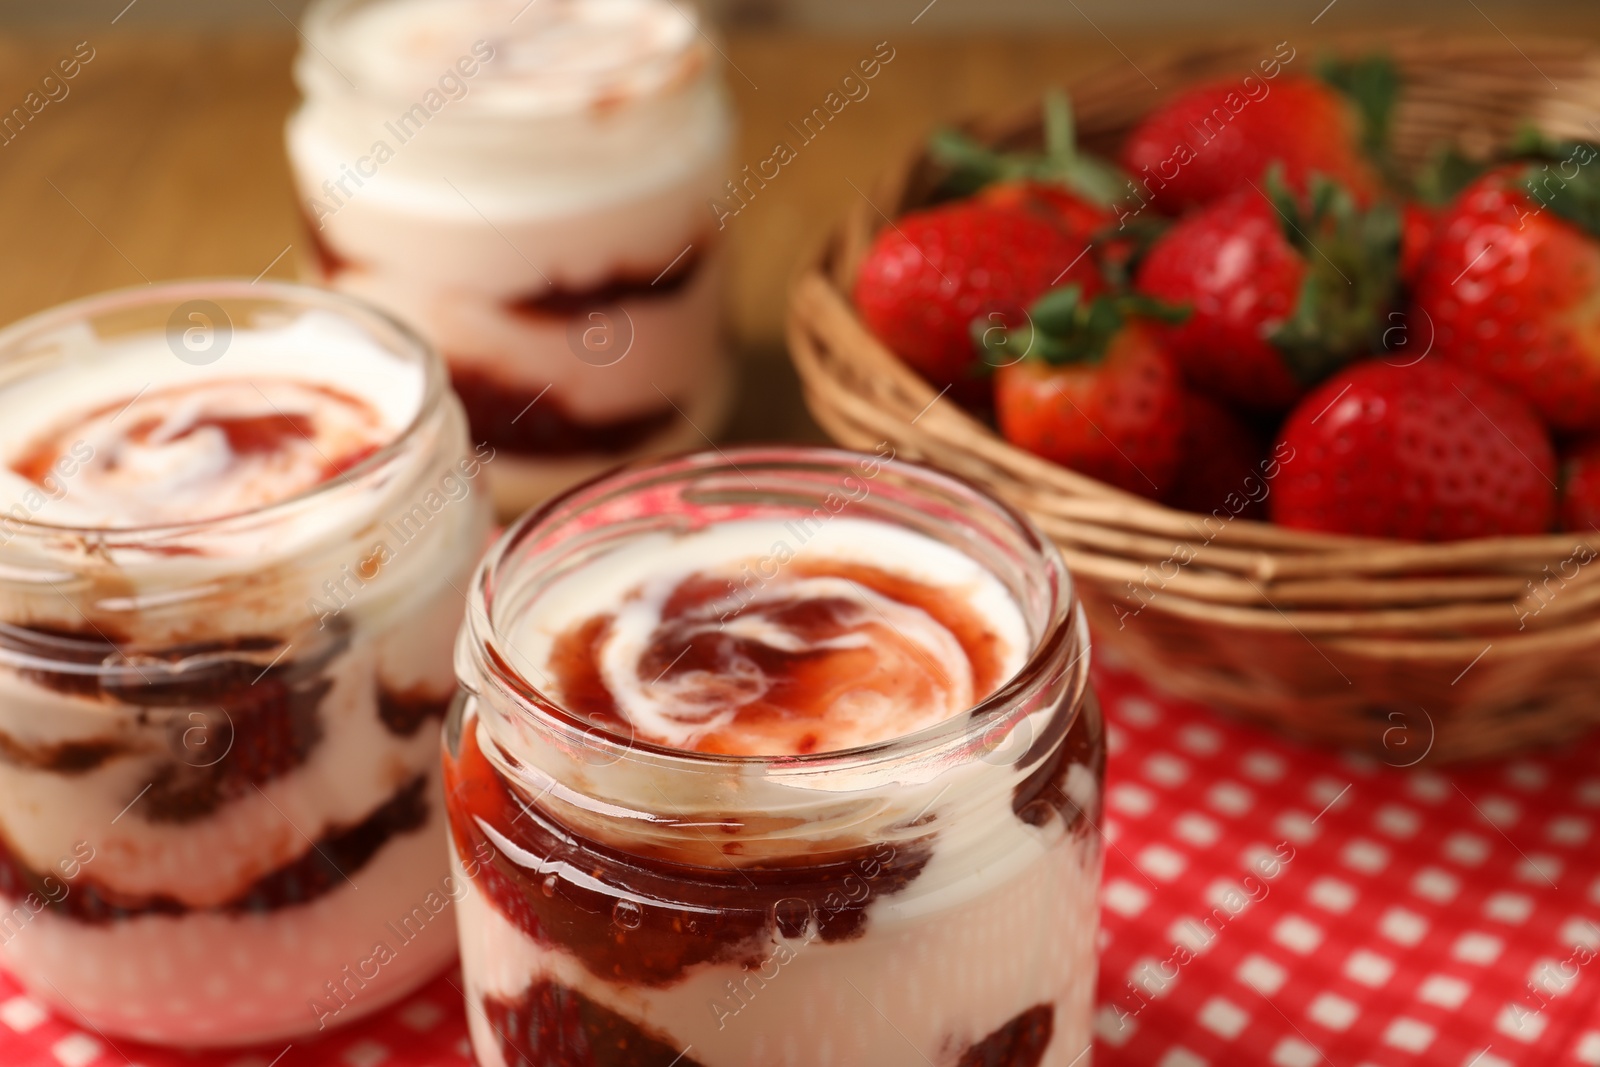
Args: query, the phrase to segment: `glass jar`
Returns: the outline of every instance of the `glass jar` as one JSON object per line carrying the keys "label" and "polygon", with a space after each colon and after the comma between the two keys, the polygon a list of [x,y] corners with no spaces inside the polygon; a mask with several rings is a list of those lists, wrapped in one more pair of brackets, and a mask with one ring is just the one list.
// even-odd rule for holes
{"label": "glass jar", "polygon": [[[455,954],[436,730],[455,690],[451,650],[471,570],[488,533],[488,495],[476,480],[493,454],[468,449],[465,420],[436,355],[411,331],[368,305],[325,291],[266,282],[203,281],[162,284],[96,296],[33,316],[0,332],[0,909],[0,959],[33,996],[102,1033],[176,1045],[244,1044],[308,1033],[378,1010],[438,972]],[[383,437],[336,459],[318,425],[284,398],[294,389],[339,390],[387,419]],[[234,510],[235,490],[307,444],[330,466],[300,492]],[[24,442],[50,426],[65,427],[56,461],[41,471]],[[117,502],[161,522],[91,518]]]}
{"label": "glass jar", "polygon": [[501,454],[489,476],[503,515],[509,518],[556,491],[633,456],[697,448],[722,425],[730,399],[730,377],[720,341],[719,221],[711,203],[724,193],[731,123],[713,50],[690,9],[671,0],[319,0],[309,8],[295,74],[305,101],[287,123],[288,150],[313,255],[304,264],[315,280],[374,301],[414,324],[445,356],[474,434]]}
{"label": "glass jar", "polygon": [[[465,692],[445,724],[445,760],[468,1013],[475,1052],[484,1067],[547,1067],[579,1061],[686,1067],[858,1067],[875,1064],[1067,1066],[1079,1062],[1090,1040],[1101,845],[1098,833],[1104,753],[1102,720],[1087,683],[1088,632],[1057,549],[1025,518],[951,476],[890,458],[811,448],[760,448],[696,455],[626,469],[556,499],[510,528],[479,570],[456,655]],[[900,738],[844,751],[780,757],[710,755],[646,743],[552,701],[507,636],[551,583],[631,539],[755,517],[782,519],[797,540],[847,506],[853,515],[917,532],[958,550],[996,575],[1022,610],[1031,649],[1021,670],[970,711]]]}

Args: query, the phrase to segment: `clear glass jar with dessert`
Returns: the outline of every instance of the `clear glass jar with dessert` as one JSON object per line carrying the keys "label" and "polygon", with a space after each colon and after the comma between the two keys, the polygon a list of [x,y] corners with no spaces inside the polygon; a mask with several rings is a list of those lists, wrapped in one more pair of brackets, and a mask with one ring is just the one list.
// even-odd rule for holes
{"label": "clear glass jar with dessert", "polygon": [[490,476],[502,513],[513,516],[556,491],[630,457],[703,447],[725,417],[731,383],[719,336],[718,230],[711,204],[725,183],[731,124],[713,49],[688,5],[660,0],[316,0],[305,17],[305,42],[294,71],[305,100],[288,124],[288,149],[313,254],[304,261],[317,280],[377,302],[413,323],[445,356],[475,435],[501,454]]}
{"label": "clear glass jar with dessert", "polygon": [[490,509],[481,474],[494,453],[469,449],[464,417],[436,354],[410,330],[365,303],[324,291],[262,281],[169,283],[97,296],[41,313],[0,332],[0,884],[0,960],[35,997],[107,1034],[182,1045],[249,1043],[315,1031],[372,1012],[439,972],[455,951],[436,732],[455,688],[451,648]]}
{"label": "clear glass jar with dessert", "polygon": [[480,569],[456,654],[465,693],[445,724],[446,791],[462,898],[457,909],[472,1043],[483,1067],[550,1067],[581,1062],[663,1067],[849,1067],[927,1062],[935,1067],[1064,1067],[1079,1062],[1089,1044],[1101,847],[1098,832],[1104,752],[1101,718],[1087,683],[1087,631],[1058,552],[1027,520],[954,478],[888,457],[803,448],[742,449],[633,466],[557,498],[509,529]]}

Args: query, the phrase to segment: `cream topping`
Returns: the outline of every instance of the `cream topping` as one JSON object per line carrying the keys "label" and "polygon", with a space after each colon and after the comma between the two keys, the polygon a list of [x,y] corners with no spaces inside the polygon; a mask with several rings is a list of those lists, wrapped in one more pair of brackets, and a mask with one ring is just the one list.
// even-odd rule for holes
{"label": "cream topping", "polygon": [[536,599],[511,631],[516,665],[577,716],[644,740],[682,749],[749,755],[787,755],[840,750],[905,736],[960,714],[990,694],[1020,667],[1029,644],[1020,608],[998,579],[972,559],[923,535],[874,521],[840,517],[799,539],[797,525],[764,520],[733,522],[676,537],[653,535],[628,543],[559,580]]}

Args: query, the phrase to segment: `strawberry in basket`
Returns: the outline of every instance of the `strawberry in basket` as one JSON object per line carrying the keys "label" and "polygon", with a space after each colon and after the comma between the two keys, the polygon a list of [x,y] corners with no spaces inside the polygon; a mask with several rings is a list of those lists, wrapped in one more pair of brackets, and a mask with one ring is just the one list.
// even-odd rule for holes
{"label": "strawberry in basket", "polygon": [[892,350],[937,387],[950,387],[953,398],[978,407],[991,389],[968,328],[974,318],[1008,327],[1023,323],[1025,307],[1055,285],[1074,284],[1090,295],[1104,286],[1092,242],[1113,220],[1106,206],[1119,194],[1122,182],[1112,167],[1075,149],[1070,107],[1056,94],[1046,100],[1046,150],[1042,153],[999,153],[954,130],[936,134],[931,151],[946,166],[944,192],[960,199],[924,210],[910,212],[878,232],[859,269],[854,291],[855,305],[868,328]]}
{"label": "strawberry in basket", "polygon": [[1600,429],[1600,159],[1594,146],[1565,145],[1566,158],[1508,165],[1494,169],[1466,188],[1439,220],[1415,285],[1416,306],[1435,331],[1434,353],[1497,380],[1528,399],[1544,419],[1560,433],[1580,433]]}
{"label": "strawberry in basket", "polygon": [[1413,286],[1420,275],[1429,252],[1440,214],[1426,203],[1412,200],[1402,204],[1400,216],[1400,226],[1401,234],[1398,273],[1400,281],[1408,287]]}
{"label": "strawberry in basket", "polygon": [[1279,62],[1263,61],[1263,75],[1222,80],[1190,89],[1149,114],[1128,136],[1120,159],[1141,192],[1160,212],[1173,213],[1211,202],[1259,182],[1270,165],[1280,164],[1290,187],[1301,193],[1310,191],[1313,174],[1338,179],[1361,203],[1371,202],[1383,185],[1374,157],[1381,157],[1387,134],[1389,107],[1399,84],[1392,64],[1378,58],[1326,69],[1325,80],[1282,73],[1282,64],[1293,60],[1293,49],[1285,59],[1280,45]]}
{"label": "strawberry in basket", "polygon": [[1202,394],[1190,393],[1185,396],[1184,436],[1180,444],[1181,458],[1171,491],[1163,495],[1163,502],[1180,510],[1256,519],[1265,518],[1264,498],[1266,494],[1264,471],[1271,468],[1264,458],[1266,450],[1256,431],[1232,412]]}
{"label": "strawberry in basket", "polygon": [[1078,285],[1052,290],[1029,307],[1024,325],[1007,329],[977,319],[971,329],[995,371],[996,416],[1002,435],[1019,447],[1125,490],[1154,498],[1169,491],[1180,468],[1185,421],[1185,395],[1178,371],[1147,320],[1182,315],[1138,295],[1088,297]]}
{"label": "strawberry in basket", "polygon": [[1360,210],[1347,189],[1319,178],[1307,198],[1294,195],[1276,170],[1268,173],[1259,190],[1247,187],[1181,220],[1151,248],[1137,274],[1137,289],[1163,302],[1188,306],[1193,314],[1166,331],[1166,341],[1189,382],[1196,388],[1232,405],[1260,411],[1282,411],[1313,385],[1352,359],[1375,350],[1395,297],[1400,227],[1394,207],[1386,203]]}
{"label": "strawberry in basket", "polygon": [[1540,534],[1550,529],[1555,511],[1555,461],[1548,433],[1526,401],[1485,378],[1435,358],[1404,367],[1374,360],[1350,368],[1311,393],[1288,417],[1275,454],[1280,460],[1267,502],[1272,521],[1294,528],[1419,541],[1445,541],[1480,537]]}
{"label": "strawberry in basket", "polygon": [[1586,533],[1600,531],[1600,438],[1590,438],[1575,445],[1567,452],[1562,463],[1560,518],[1562,529]]}
{"label": "strawberry in basket", "polygon": [[1022,205],[967,200],[907,214],[894,225],[880,230],[860,268],[854,292],[855,303],[865,324],[881,341],[937,387],[950,388],[955,399],[969,403],[989,391],[968,326],[978,318],[1010,326],[1023,322],[1023,308],[1055,284],[1069,281],[1092,293],[1103,287],[1094,257],[1083,255],[1089,236],[1070,232],[1053,219]]}

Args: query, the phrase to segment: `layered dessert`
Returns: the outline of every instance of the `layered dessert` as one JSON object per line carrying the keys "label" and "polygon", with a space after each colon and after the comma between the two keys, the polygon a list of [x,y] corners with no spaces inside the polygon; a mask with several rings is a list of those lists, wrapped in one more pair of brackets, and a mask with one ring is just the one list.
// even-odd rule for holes
{"label": "layered dessert", "polygon": [[724,185],[730,122],[708,42],[689,7],[664,0],[321,0],[309,10],[296,74],[305,102],[288,123],[288,148],[306,220],[309,270],[317,280],[384,305],[416,325],[446,356],[475,437],[499,451],[491,477],[503,513],[515,514],[562,487],[633,455],[698,448],[723,420],[730,386],[719,340],[718,230],[711,204]]}
{"label": "layered dessert", "polygon": [[[344,299],[287,286],[196,283],[112,295],[23,321],[0,340],[0,810],[0,959],[36,997],[108,1034],[182,1045],[248,1043],[316,1031],[376,1010],[435,974],[455,952],[437,761],[438,727],[454,689],[450,647],[465,606],[461,593],[486,533],[488,496],[472,482],[486,457],[469,452],[464,421],[435,359],[398,325]],[[196,366],[163,322],[191,296],[231,322],[219,358]]]}
{"label": "layered dessert", "polygon": [[1086,1061],[1094,974],[1102,740],[1099,715],[1085,689],[1081,622],[995,572],[956,542],[881,516],[791,514],[748,503],[704,512],[652,490],[593,512],[560,515],[570,553],[523,527],[487,565],[483,623],[467,626],[457,655],[470,695],[446,726],[446,788],[463,897],[458,910],[472,1041],[484,1067],[626,1064],[644,1067],[854,1067],[925,1062],[940,1067],[1062,1067]]}

